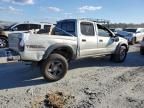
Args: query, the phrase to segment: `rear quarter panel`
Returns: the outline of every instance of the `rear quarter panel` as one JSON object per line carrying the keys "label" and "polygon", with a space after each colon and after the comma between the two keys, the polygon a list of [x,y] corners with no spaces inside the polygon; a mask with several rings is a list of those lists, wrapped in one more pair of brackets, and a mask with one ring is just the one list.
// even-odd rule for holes
{"label": "rear quarter panel", "polygon": [[42,60],[44,55],[48,48],[54,45],[58,44],[67,45],[71,46],[74,50],[75,51],[76,51],[77,45],[77,38],[75,37],[68,36],[64,36],[48,35],[32,34],[30,35],[26,38],[25,39],[25,48],[24,52],[20,52],[22,60],[27,60],[38,61]]}

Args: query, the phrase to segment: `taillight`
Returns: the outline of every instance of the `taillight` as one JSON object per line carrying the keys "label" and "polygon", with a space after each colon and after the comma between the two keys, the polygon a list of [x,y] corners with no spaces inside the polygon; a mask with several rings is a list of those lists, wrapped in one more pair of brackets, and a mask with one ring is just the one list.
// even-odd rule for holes
{"label": "taillight", "polygon": [[24,42],[22,38],[19,38],[18,47],[19,51],[24,51],[24,46],[25,46]]}

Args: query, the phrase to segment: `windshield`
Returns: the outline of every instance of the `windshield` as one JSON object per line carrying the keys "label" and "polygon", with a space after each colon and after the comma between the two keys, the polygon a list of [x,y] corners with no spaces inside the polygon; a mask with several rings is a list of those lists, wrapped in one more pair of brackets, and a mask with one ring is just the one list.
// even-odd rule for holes
{"label": "windshield", "polygon": [[124,29],[123,31],[129,32],[136,33],[136,29]]}

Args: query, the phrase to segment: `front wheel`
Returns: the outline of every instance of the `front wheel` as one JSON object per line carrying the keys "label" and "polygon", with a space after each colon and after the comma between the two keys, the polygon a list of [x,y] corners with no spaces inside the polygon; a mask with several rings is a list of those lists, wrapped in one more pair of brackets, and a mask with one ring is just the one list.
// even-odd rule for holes
{"label": "front wheel", "polygon": [[63,78],[67,72],[68,68],[68,64],[67,61],[62,55],[58,54],[52,54],[47,58],[49,59],[44,60],[42,64],[41,69],[43,75],[46,80],[51,81],[55,81],[59,80]]}
{"label": "front wheel", "polygon": [[4,48],[8,47],[8,40],[4,37],[0,37],[0,48]]}
{"label": "front wheel", "polygon": [[111,55],[111,57],[112,61],[117,62],[122,62],[126,59],[127,53],[126,47],[124,46],[120,46],[120,48],[119,48],[117,53]]}

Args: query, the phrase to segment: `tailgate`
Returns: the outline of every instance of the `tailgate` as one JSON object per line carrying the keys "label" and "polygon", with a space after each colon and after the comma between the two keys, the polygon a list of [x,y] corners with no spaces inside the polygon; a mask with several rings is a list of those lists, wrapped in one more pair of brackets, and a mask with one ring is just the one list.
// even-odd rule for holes
{"label": "tailgate", "polygon": [[0,49],[0,64],[9,63],[14,62],[18,62],[20,60],[20,56],[19,53],[11,49],[7,49],[9,48],[5,49]]}
{"label": "tailgate", "polygon": [[9,48],[13,49],[19,52],[20,51],[19,47],[20,45],[24,46],[24,43],[28,38],[30,34],[28,33],[12,33],[8,35]]}
{"label": "tailgate", "polygon": [[19,48],[18,47],[21,37],[22,39],[23,33],[12,33],[8,35],[9,48],[13,49],[17,51],[19,51]]}

